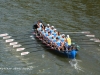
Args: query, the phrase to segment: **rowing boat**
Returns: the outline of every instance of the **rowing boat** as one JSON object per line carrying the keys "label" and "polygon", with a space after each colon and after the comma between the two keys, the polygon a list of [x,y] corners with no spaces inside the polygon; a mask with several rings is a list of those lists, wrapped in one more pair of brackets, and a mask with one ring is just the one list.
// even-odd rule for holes
{"label": "rowing boat", "polygon": [[[34,35],[35,39],[41,41],[42,43],[43,44],[47,46],[46,48],[50,48],[48,49],[52,51],[52,52],[56,52],[61,54],[67,57],[67,58],[74,59],[75,59],[76,56],[78,51],[77,49],[75,50],[70,50],[72,51],[67,50],[61,51],[63,50],[60,51],[56,49],[53,48],[46,43],[45,44],[43,40],[41,40],[41,38],[39,36],[38,37],[36,32],[33,32],[33,37]],[[33,25],[33,29],[36,30],[37,26],[35,25],[37,24]]]}

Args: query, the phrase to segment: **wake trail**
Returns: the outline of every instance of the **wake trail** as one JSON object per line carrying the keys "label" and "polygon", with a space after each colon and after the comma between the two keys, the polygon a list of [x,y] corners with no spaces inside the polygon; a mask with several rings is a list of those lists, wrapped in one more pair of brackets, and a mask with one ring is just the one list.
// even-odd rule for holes
{"label": "wake trail", "polygon": [[84,70],[80,67],[78,63],[83,61],[79,60],[73,59],[69,61],[70,65],[75,68],[78,72],[80,71],[84,72]]}

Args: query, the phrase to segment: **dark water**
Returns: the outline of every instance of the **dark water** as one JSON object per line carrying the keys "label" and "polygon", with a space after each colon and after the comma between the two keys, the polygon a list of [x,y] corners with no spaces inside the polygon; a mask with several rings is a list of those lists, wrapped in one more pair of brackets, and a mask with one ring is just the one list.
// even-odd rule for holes
{"label": "dark water", "polygon": [[[31,31],[33,23],[41,19],[45,24],[49,23],[50,25],[54,25],[57,29],[58,31],[63,32],[75,32],[90,31],[92,35],[93,33],[95,36],[95,38],[100,38],[100,32],[99,34],[100,24],[100,13],[99,15],[100,9],[100,1],[98,0],[71,0],[73,1],[67,0],[47,0],[49,1],[43,0],[0,0],[0,34],[3,33],[8,33],[13,36],[13,35],[17,35],[18,36],[12,38],[21,38],[21,40],[15,40],[18,41],[24,41],[29,40],[31,41],[32,40],[29,36],[31,35],[26,35],[20,36],[18,35],[25,34],[31,33],[28,31]],[[84,36],[86,35],[81,33],[73,34],[65,33],[66,35],[69,34],[71,37],[73,42],[78,43],[76,44],[80,45],[80,50],[76,58],[77,62],[77,65],[72,65],[74,64],[69,63],[70,59],[63,57],[59,55],[54,54],[48,51],[44,47],[34,48],[27,49],[24,51],[43,50],[43,51],[34,52],[22,57],[20,54],[22,52],[16,52],[16,50],[7,43],[1,38],[0,39],[0,75],[100,75],[100,48],[99,44],[89,40],[91,38]],[[34,46],[36,47],[37,41],[32,41],[36,44],[25,45],[22,47],[30,47]],[[29,39],[24,39],[25,37],[29,37]],[[26,42],[24,43],[28,43],[30,42]]]}

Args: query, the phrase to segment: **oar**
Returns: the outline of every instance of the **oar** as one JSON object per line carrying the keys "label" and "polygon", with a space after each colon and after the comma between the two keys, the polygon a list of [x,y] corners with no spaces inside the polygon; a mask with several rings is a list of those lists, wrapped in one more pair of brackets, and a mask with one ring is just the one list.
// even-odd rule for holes
{"label": "oar", "polygon": [[34,40],[28,40],[26,41],[15,42],[15,41],[10,42],[9,46],[10,45],[14,45],[20,43],[31,42],[36,41]]}
{"label": "oar", "polygon": [[[8,43],[13,42],[15,40],[20,40],[25,39],[29,39],[29,36],[28,38],[24,38],[14,39],[9,38],[11,39],[6,39],[5,42]],[[33,37],[32,40],[30,41],[33,41]],[[24,42],[23,40],[22,42]]]}
{"label": "oar", "polygon": [[[32,42],[37,40],[29,40],[17,42],[11,40],[10,44],[8,45],[14,45],[20,43],[29,43],[27,42],[31,43],[30,42],[34,43]],[[40,43],[40,42],[39,41],[39,43]],[[35,44],[36,44],[36,43],[35,42]]]}
{"label": "oar", "polygon": [[[28,33],[26,34],[16,35],[12,35],[12,37],[17,37],[21,36],[30,35],[34,33]],[[9,35],[4,35],[6,36],[10,35],[7,33]],[[3,37],[3,36],[2,35],[2,37]]]}
{"label": "oar", "polygon": [[[7,39],[12,39],[10,38],[14,36],[7,36],[9,35],[5,36],[2,38],[6,40]],[[27,37],[28,38],[23,37],[19,38],[20,39],[24,39],[22,38],[26,39],[29,38]],[[33,36],[29,36],[32,38],[33,38]],[[18,38],[16,39],[18,40]]]}
{"label": "oar", "polygon": [[8,45],[12,46],[10,45],[15,45],[19,43],[17,42],[12,42]]}
{"label": "oar", "polygon": [[14,39],[9,39],[5,40],[6,44],[7,43],[14,41]]}
{"label": "oar", "polygon": [[28,51],[26,52],[22,52],[21,55],[23,55],[21,56],[26,55],[33,52],[44,51],[42,50],[38,50],[29,52]]}
{"label": "oar", "polygon": [[3,37],[9,35],[8,33],[3,33],[5,34],[0,34],[0,37]]}
{"label": "oar", "polygon": [[[23,45],[19,44],[15,44],[14,46],[13,44],[13,48],[21,47]],[[26,45],[37,44],[35,43],[32,43],[28,44],[23,44]]]}
{"label": "oar", "polygon": [[[22,47],[23,48],[17,48],[16,51],[22,51],[26,49],[35,48],[46,47],[48,46],[44,45],[40,45],[38,46],[32,47],[34,46],[26,48]],[[45,48],[47,49],[51,49],[50,46],[49,48]]]}
{"label": "oar", "polygon": [[12,37],[13,36],[7,36],[9,35],[5,36],[4,35],[3,39],[8,39]]}
{"label": "oar", "polygon": [[[13,46],[13,48],[21,47],[22,45],[20,44],[16,44],[16,42]],[[31,42],[33,43],[31,43],[26,44],[28,43],[24,44],[23,45],[28,45],[35,44],[39,44],[37,43]]]}
{"label": "oar", "polygon": [[78,33],[89,34],[91,32],[87,31],[83,31],[81,32],[60,32],[63,33]]}
{"label": "oar", "polygon": [[91,37],[95,37],[95,35],[86,35],[84,36]]}
{"label": "oar", "polygon": [[[22,47],[24,48],[17,48],[16,51],[22,51],[26,49],[35,48],[43,47],[43,46],[39,46],[41,45],[33,47],[26,48]],[[45,45],[44,45],[45,48],[47,46]],[[50,48],[49,47],[49,49],[50,49]]]}

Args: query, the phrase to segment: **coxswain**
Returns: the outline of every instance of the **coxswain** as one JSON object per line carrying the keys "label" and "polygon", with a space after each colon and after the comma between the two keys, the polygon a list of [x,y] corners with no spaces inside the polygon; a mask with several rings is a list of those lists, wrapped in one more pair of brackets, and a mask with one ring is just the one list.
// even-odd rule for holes
{"label": "coxswain", "polygon": [[68,45],[71,46],[71,39],[68,34],[66,38],[67,39]]}

